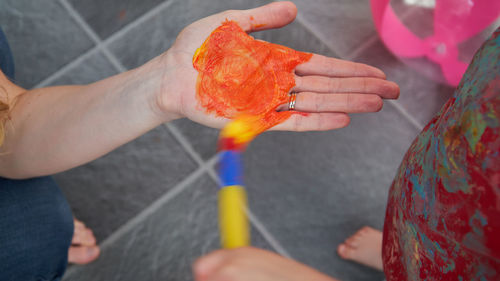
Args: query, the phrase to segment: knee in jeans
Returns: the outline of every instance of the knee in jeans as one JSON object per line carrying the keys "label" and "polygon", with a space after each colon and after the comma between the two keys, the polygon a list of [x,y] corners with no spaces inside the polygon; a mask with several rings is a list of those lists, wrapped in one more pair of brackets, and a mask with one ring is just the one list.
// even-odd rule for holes
{"label": "knee in jeans", "polygon": [[[1,232],[0,239],[5,246],[0,254],[0,271],[9,276],[6,280],[29,280],[41,278],[51,280],[63,274],[67,263],[67,255],[73,233],[73,219],[69,205],[61,191],[52,179],[47,177],[20,181],[13,181],[0,178],[0,210],[3,215],[0,219]],[[2,276],[0,273],[0,279],[4,280]]]}

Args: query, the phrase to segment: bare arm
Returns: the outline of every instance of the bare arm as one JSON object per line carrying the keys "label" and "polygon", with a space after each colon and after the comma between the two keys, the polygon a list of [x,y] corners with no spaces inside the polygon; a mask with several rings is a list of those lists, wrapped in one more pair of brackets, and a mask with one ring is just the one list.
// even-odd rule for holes
{"label": "bare arm", "polygon": [[117,75],[89,85],[51,87],[27,91],[14,85],[1,74],[0,81],[10,98],[17,96],[17,100],[5,126],[5,140],[0,152],[0,176],[13,178],[23,178],[44,175],[59,172],[82,164],[95,159],[166,121],[173,119],[175,115],[163,113],[158,107],[155,99],[156,75],[161,75],[148,64],[140,68]]}

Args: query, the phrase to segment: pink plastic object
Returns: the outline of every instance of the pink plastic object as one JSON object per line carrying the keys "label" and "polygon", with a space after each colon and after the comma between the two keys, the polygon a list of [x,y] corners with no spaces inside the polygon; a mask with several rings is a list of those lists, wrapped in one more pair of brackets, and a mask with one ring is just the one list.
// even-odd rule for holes
{"label": "pink plastic object", "polygon": [[439,65],[446,83],[453,86],[458,84],[467,67],[469,62],[461,61],[457,46],[482,32],[485,28],[489,27],[497,21],[500,15],[500,0],[434,0],[433,20],[433,34],[427,37],[420,38],[406,26],[402,23],[401,18],[397,16],[388,0],[371,0],[372,11],[376,28],[383,42],[392,53],[401,58],[420,58],[424,57],[428,60]]}

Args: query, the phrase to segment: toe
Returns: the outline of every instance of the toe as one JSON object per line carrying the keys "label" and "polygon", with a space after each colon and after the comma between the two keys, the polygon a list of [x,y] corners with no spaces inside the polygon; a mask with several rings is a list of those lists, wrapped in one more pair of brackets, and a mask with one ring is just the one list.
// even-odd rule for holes
{"label": "toe", "polygon": [[75,229],[73,235],[71,244],[81,244],[81,242],[83,238],[83,231],[85,230]]}
{"label": "toe", "polygon": [[84,233],[83,238],[81,242],[81,245],[86,246],[92,246],[96,244],[96,240],[94,234],[93,236],[93,232],[89,229],[86,229]]}
{"label": "toe", "polygon": [[95,237],[90,229],[76,229],[73,236],[72,244],[79,245],[88,246],[92,246],[96,244],[96,240]]}
{"label": "toe", "polygon": [[365,226],[357,231],[357,232],[345,240],[345,243],[350,246],[354,248],[358,247],[361,240],[372,232],[373,229],[370,228]]}
{"label": "toe", "polygon": [[100,251],[99,247],[95,246],[88,247],[80,246],[73,246],[69,248],[68,257],[68,262],[78,264],[86,264],[93,261],[99,256],[100,252]]}
{"label": "toe", "polygon": [[352,248],[345,244],[340,244],[337,249],[337,252],[341,258],[346,259],[350,259],[352,254]]}
{"label": "toe", "polygon": [[366,226],[365,226],[357,232],[361,235],[366,235],[374,231],[376,231],[376,230],[370,227]]}
{"label": "toe", "polygon": [[356,234],[346,239],[345,242],[346,245],[352,248],[356,248],[357,247],[359,243],[358,242],[358,238],[359,238]]}
{"label": "toe", "polygon": [[74,219],[74,224],[75,228],[85,228],[85,224],[84,223],[80,221],[75,218]]}

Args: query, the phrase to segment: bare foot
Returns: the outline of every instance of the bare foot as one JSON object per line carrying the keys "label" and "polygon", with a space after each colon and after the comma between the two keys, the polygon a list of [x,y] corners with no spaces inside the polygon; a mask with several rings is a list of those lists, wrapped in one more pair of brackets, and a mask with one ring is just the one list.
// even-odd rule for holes
{"label": "bare foot", "polygon": [[86,227],[83,223],[75,218],[74,221],[74,232],[72,240],[72,244],[69,249],[68,256],[68,262],[78,264],[85,264],[89,263],[93,261],[99,256],[100,250],[96,244],[96,240],[94,236],[92,231]]}
{"label": "bare foot", "polygon": [[381,271],[383,270],[382,253],[382,232],[366,226],[359,230],[353,235],[346,239],[344,243],[339,245],[337,251],[340,256],[344,259],[351,260]]}

